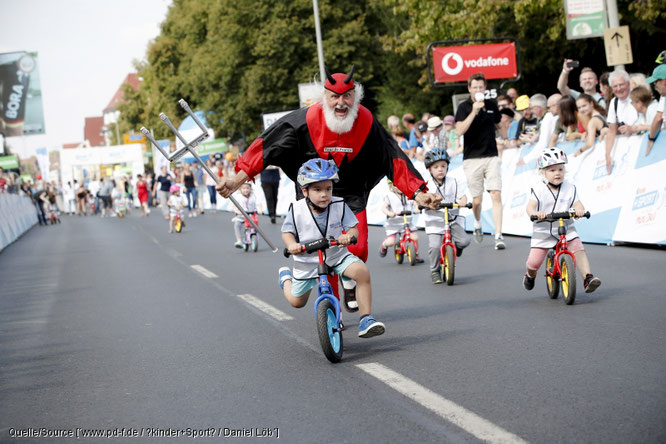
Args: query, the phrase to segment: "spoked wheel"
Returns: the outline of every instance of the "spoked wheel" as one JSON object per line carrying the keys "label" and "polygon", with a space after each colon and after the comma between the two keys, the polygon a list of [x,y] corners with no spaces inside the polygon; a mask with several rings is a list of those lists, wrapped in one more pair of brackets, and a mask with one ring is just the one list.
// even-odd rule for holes
{"label": "spoked wheel", "polygon": [[175,222],[175,230],[178,234],[179,233],[182,231],[182,221],[179,217]]}
{"label": "spoked wheel", "polygon": [[409,262],[412,267],[416,264],[416,253],[414,244],[412,242],[408,242],[407,245],[407,257]]}
{"label": "spoked wheel", "polygon": [[250,242],[251,248],[253,252],[257,252],[258,248],[258,244],[257,235],[255,234],[251,234],[250,238],[251,240]]}
{"label": "spoked wheel", "polygon": [[404,259],[404,253],[402,253],[402,250],[399,243],[394,244],[394,249],[395,259],[398,264],[402,264]]}
{"label": "spoked wheel", "polygon": [[572,257],[568,255],[562,255],[560,259],[561,277],[561,287],[564,300],[567,305],[571,305],[574,303],[576,295],[576,280],[575,269]]}
{"label": "spoked wheel", "polygon": [[449,286],[453,285],[455,276],[455,254],[452,246],[447,245],[445,249],[445,254],[443,266],[443,278]]}
{"label": "spoked wheel", "polygon": [[343,340],[341,331],[336,319],[335,308],[329,300],[323,299],[317,307],[317,326],[320,343],[323,351],[327,359],[333,363],[341,362],[342,354]]}
{"label": "spoked wheel", "polygon": [[559,295],[559,291],[560,287],[557,277],[553,275],[555,259],[555,254],[553,250],[549,250],[547,254],[546,263],[546,281],[547,291],[549,298],[553,299],[557,299]]}

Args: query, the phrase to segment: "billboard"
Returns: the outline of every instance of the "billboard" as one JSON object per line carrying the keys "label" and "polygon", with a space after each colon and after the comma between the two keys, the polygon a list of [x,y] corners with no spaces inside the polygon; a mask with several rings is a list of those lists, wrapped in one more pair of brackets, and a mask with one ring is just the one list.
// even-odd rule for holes
{"label": "billboard", "polygon": [[20,51],[0,54],[0,132],[7,137],[41,134],[45,134],[43,111],[37,52],[30,52]]}
{"label": "billboard", "polygon": [[567,39],[577,39],[593,37],[600,37],[604,35],[604,30],[606,27],[606,21],[605,0],[565,0],[564,2],[566,21],[566,27]]}
{"label": "billboard", "polygon": [[460,46],[432,46],[432,55],[435,83],[466,82],[470,75],[480,72],[484,74],[487,80],[516,78],[518,74],[518,66],[516,58],[516,47],[515,42],[507,43],[484,44]]}

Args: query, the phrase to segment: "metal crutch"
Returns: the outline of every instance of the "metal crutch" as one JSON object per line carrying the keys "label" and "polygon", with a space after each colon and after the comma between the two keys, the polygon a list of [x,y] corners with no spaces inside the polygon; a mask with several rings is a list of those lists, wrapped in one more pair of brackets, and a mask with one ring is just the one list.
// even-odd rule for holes
{"label": "metal crutch", "polygon": [[[207,173],[217,184],[221,181],[206,164],[202,160],[194,148],[209,137],[208,130],[192,111],[187,103],[184,99],[180,99],[179,104],[194,120],[198,127],[202,130],[202,134],[197,136],[192,141],[188,143],[164,113],[160,113],[160,119],[169,127],[179,140],[183,143],[184,147],[170,154],[161,147],[145,127],[141,127],[141,131],[144,135],[160,152],[170,162],[174,162],[180,159],[189,151],[201,165]],[[232,203],[252,225],[256,229],[258,233],[270,247],[275,254],[278,250],[265,234],[240,205],[232,195],[228,198]]]}

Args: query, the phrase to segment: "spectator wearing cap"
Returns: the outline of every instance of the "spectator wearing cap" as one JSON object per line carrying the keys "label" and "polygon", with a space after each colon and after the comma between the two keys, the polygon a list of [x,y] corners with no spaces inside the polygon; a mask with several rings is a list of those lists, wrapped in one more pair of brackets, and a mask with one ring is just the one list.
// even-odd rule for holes
{"label": "spectator wearing cap", "polygon": [[[540,130],[541,124],[544,117],[547,113],[547,100],[545,95],[541,94],[534,94],[529,100],[529,109],[532,115],[532,119],[531,124],[533,129],[528,132],[523,132],[520,136],[521,141],[524,143],[528,143],[532,144],[537,142],[542,133]],[[536,125],[534,125],[534,121],[536,118]]]}
{"label": "spectator wearing cap", "polygon": [[[583,92],[593,97],[601,106],[606,107],[606,103],[603,96],[597,91],[598,79],[596,74],[590,67],[584,67],[581,71],[579,78],[579,83]],[[581,92],[568,88],[568,81],[570,72],[575,68],[569,65],[569,62],[575,62],[571,59],[565,59],[563,65],[562,71],[558,79],[557,87],[561,94],[572,96],[574,100],[577,99]]]}
{"label": "spectator wearing cap", "polygon": [[487,84],[485,76],[481,73],[471,75],[468,79],[468,90],[471,97],[459,104],[455,117],[457,135],[465,137],[463,148],[463,168],[468,184],[468,188],[473,199],[474,229],[474,238],[477,243],[481,242],[483,238],[481,219],[481,208],[484,189],[489,192],[492,200],[492,214],[495,230],[495,249],[502,250],[506,248],[502,235],[502,203],[501,194],[502,182],[500,170],[501,166],[495,138],[495,127],[502,119],[496,102],[491,99],[485,99],[483,94],[486,90]]}
{"label": "spectator wearing cap", "polygon": [[516,109],[521,112],[523,117],[519,120],[518,127],[518,134],[519,142],[523,144],[522,137],[524,135],[528,135],[537,132],[538,126],[538,119],[534,116],[530,107],[530,100],[528,95],[522,95],[516,101]]}
{"label": "spectator wearing cap", "polygon": [[559,94],[553,94],[547,100],[545,95],[541,94],[534,94],[530,100],[530,110],[537,122],[535,131],[531,131],[520,136],[521,142],[535,145],[529,154],[518,161],[517,165],[522,165],[535,159],[543,150],[547,148],[558,121],[558,110],[557,105],[562,96]]}
{"label": "spectator wearing cap", "polygon": [[447,151],[448,147],[448,140],[445,133],[443,121],[438,116],[433,116],[428,119],[427,123],[428,127],[428,131],[423,141],[424,151],[427,152],[435,148],[442,148]]}
{"label": "spectator wearing cap", "polygon": [[614,70],[609,77],[609,81],[614,93],[615,97],[608,105],[608,114],[607,121],[609,125],[609,129],[605,139],[606,145],[606,169],[610,176],[613,163],[612,156],[612,151],[615,145],[616,137],[630,136],[635,132],[633,128],[638,119],[638,114],[635,108],[631,105],[630,92],[630,78],[628,73],[623,70]]}
{"label": "spectator wearing cap", "polygon": [[652,121],[650,127],[646,152],[646,156],[650,154],[651,149],[663,126],[664,121],[663,116],[666,109],[666,64],[663,64],[656,67],[653,71],[652,75],[646,79],[647,83],[652,84],[660,95],[660,99],[658,105],[655,116]]}
{"label": "spectator wearing cap", "polygon": [[462,154],[462,147],[460,141],[455,129],[455,117],[452,115],[446,115],[443,121],[445,134],[448,141],[448,145],[449,155],[453,157],[459,154]]}
{"label": "spectator wearing cap", "polygon": [[[517,129],[518,123],[514,119],[514,112],[508,108],[500,108],[501,119],[497,129],[496,141],[498,150],[498,156],[501,157],[504,149],[515,148],[518,146],[517,139]],[[512,126],[513,128],[513,134],[512,131]]]}

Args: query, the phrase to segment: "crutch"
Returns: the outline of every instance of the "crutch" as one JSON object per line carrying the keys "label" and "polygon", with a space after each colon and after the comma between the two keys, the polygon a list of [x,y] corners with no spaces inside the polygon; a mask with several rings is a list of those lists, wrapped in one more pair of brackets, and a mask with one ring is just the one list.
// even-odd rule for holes
{"label": "crutch", "polygon": [[[141,131],[144,135],[160,152],[169,162],[175,162],[184,156],[187,152],[191,153],[204,169],[217,184],[220,180],[199,156],[195,149],[199,144],[209,137],[208,130],[192,111],[187,103],[184,99],[180,99],[179,104],[194,120],[198,127],[202,130],[202,134],[197,136],[192,141],[188,143],[164,113],[160,113],[160,119],[169,127],[179,140],[183,143],[184,147],[170,154],[161,147],[150,133],[145,127],[141,127]],[[258,233],[270,247],[275,254],[278,250],[265,234],[240,205],[232,195],[228,198],[232,203],[252,225],[256,229]]]}

